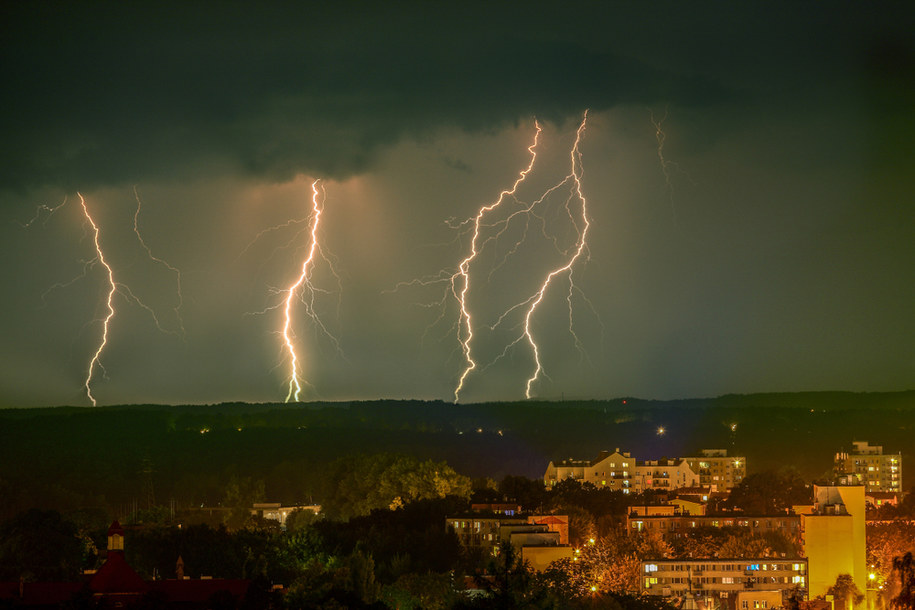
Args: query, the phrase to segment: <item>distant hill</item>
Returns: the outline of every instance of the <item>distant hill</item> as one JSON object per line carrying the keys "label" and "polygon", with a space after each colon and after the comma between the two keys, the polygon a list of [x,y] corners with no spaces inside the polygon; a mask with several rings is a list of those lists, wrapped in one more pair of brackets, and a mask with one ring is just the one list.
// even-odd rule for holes
{"label": "distant hill", "polygon": [[749,472],[795,465],[808,480],[828,473],[835,452],[850,448],[852,440],[864,440],[904,454],[903,483],[907,489],[915,479],[915,448],[915,391],[884,393],[827,392],[729,395],[714,398],[659,401],[624,398],[606,401],[522,402],[456,405],[439,402],[384,400],[302,404],[136,405],[84,408],[0,409],[0,498],[6,497],[7,508],[24,504],[82,506],[128,502],[153,487],[157,501],[206,496],[208,502],[217,502],[228,476],[264,479],[268,497],[280,501],[303,501],[314,492],[313,480],[324,464],[349,453],[401,452],[425,459],[445,460],[458,471],[474,477],[500,478],[509,473],[539,478],[551,459],[594,457],[601,450],[618,448],[640,459],[684,456],[705,448],[721,448],[748,458]]}

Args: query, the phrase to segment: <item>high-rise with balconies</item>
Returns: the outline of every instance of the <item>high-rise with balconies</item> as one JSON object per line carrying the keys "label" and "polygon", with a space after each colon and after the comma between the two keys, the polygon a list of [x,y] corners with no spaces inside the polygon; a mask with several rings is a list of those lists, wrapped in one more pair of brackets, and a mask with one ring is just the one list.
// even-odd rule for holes
{"label": "high-rise with balconies", "polygon": [[834,473],[839,483],[849,485],[857,484],[865,486],[865,492],[893,492],[900,493],[902,489],[902,457],[900,453],[890,454],[883,453],[883,446],[872,446],[866,441],[854,441],[852,452],[840,452],[835,455],[834,468]]}

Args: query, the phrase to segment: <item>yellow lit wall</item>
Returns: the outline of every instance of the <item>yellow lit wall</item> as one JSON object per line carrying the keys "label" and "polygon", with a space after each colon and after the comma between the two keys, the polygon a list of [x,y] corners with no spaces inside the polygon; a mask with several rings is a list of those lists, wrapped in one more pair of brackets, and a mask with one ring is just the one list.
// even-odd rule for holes
{"label": "yellow lit wall", "polygon": [[823,504],[817,514],[805,514],[801,516],[804,545],[804,551],[809,563],[809,595],[811,599],[819,595],[825,595],[828,588],[833,585],[840,574],[850,574],[862,594],[866,589],[867,584],[865,546],[865,535],[864,486],[819,487],[816,491],[818,498],[827,494],[834,498],[837,493],[844,504],[846,514],[823,514]]}

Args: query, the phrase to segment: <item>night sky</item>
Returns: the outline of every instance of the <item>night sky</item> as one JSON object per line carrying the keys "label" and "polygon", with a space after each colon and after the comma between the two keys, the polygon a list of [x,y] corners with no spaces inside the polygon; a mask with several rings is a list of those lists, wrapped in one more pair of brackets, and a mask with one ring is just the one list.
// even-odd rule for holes
{"label": "night sky", "polygon": [[[107,284],[76,194],[81,192],[99,228],[101,245],[118,281],[156,313],[160,324],[119,289],[107,345],[91,390],[101,404],[279,401],[286,397],[289,361],[280,336],[283,290],[297,278],[307,249],[312,180],[321,179],[324,206],[318,233],[324,253],[310,278],[317,289],[307,300],[340,347],[310,321],[301,302],[292,311],[307,399],[451,398],[464,366],[456,332],[457,305],[442,283],[391,290],[401,282],[454,273],[471,246],[468,235],[452,228],[509,189],[529,162],[536,122],[542,126],[537,159],[513,210],[567,176],[576,129],[589,108],[580,147],[581,183],[590,223],[587,249],[573,271],[572,324],[580,343],[569,333],[568,277],[558,278],[531,320],[546,374],[532,388],[537,398],[696,397],[767,391],[889,391],[915,388],[915,20],[911,3],[848,2],[418,3],[89,3],[5,2],[0,10],[2,97],[0,163],[0,309],[0,406],[88,405],[83,382],[101,335]],[[527,343],[506,346],[519,335],[517,310],[493,332],[499,313],[528,298],[583,227],[561,194],[528,219],[526,240],[519,219],[470,266],[477,368],[468,375],[461,401],[521,399],[534,362]],[[133,230],[138,193],[143,203],[137,226],[152,255],[181,271],[181,302],[175,272],[148,256]]]}

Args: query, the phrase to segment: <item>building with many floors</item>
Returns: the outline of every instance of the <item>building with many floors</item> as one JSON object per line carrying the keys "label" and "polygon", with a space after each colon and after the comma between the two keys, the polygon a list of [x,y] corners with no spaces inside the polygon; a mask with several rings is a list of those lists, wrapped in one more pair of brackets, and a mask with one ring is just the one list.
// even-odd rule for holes
{"label": "building with many floors", "polygon": [[882,446],[872,446],[866,441],[854,441],[852,452],[840,452],[835,455],[834,466],[834,474],[839,483],[845,485],[864,485],[867,492],[902,492],[902,457],[900,453],[890,454],[884,454]]}
{"label": "building with many floors", "polygon": [[708,488],[713,492],[728,491],[740,483],[746,476],[746,458],[741,456],[728,456],[725,449],[703,449],[698,456],[680,458],[686,461],[699,478],[699,485]]}
{"label": "building with many floors", "polygon": [[840,574],[850,574],[861,592],[867,589],[864,486],[815,486],[814,491],[815,503],[811,506],[794,508],[800,513],[801,536],[804,552],[810,566],[808,590],[811,597],[825,595],[828,588],[833,585]]}
{"label": "building with many floors", "polygon": [[476,549],[483,555],[496,555],[502,543],[510,543],[520,551],[522,560],[527,561],[536,571],[543,571],[554,560],[573,557],[573,548],[569,545],[568,532],[568,517],[563,515],[541,515],[519,516],[498,515],[491,514],[472,514],[446,518],[446,526],[454,530],[463,546],[470,549]]}
{"label": "building with many floors", "polygon": [[798,589],[805,589],[807,584],[808,564],[806,559],[739,558],[728,559],[651,560],[642,562],[640,570],[643,591],[648,595],[661,597],[686,599],[691,597],[706,609],[719,608],[733,610],[763,610],[783,607],[786,596]]}
{"label": "building with many floors", "polygon": [[618,448],[613,452],[603,451],[593,460],[576,460],[571,458],[554,463],[550,462],[544,475],[544,483],[549,489],[565,479],[571,479],[581,482],[589,482],[596,486],[630,493],[634,489],[636,461],[628,452],[621,452]]}
{"label": "building with many floors", "polygon": [[685,514],[680,511],[675,511],[670,514],[660,514],[656,511],[645,514],[641,511],[632,511],[627,517],[627,531],[631,534],[642,532],[657,532],[668,542],[688,535],[697,528],[708,527],[720,528],[727,527],[744,528],[755,533],[779,532],[797,538],[801,530],[801,519],[799,515],[791,514],[772,516],[756,516],[739,513],[730,513],[711,515],[701,515]]}
{"label": "building with many floors", "polygon": [[567,479],[590,483],[596,487],[621,491],[625,493],[639,493],[646,490],[669,491],[683,487],[699,486],[700,478],[685,459],[668,459],[637,461],[627,452],[621,452],[618,448],[613,452],[603,451],[594,460],[576,460],[572,458],[558,462],[550,462],[544,475],[544,482],[548,489]]}

